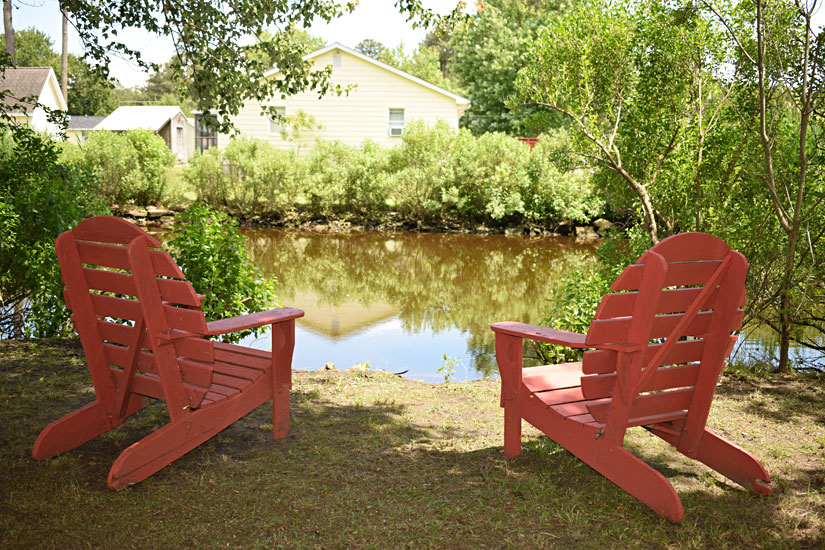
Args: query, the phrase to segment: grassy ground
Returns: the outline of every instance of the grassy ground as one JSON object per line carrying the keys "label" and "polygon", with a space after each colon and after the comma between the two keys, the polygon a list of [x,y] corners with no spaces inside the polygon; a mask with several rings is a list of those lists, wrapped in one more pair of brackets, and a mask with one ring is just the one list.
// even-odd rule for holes
{"label": "grassy ground", "polygon": [[0,547],[7,548],[533,548],[825,548],[825,385],[819,380],[794,377],[758,382],[724,379],[708,424],[755,454],[770,471],[775,494],[767,499],[752,495],[703,466],[685,459],[643,430],[630,430],[627,447],[666,474],[684,501],[685,521],[673,526],[532,429],[525,429],[525,452],[512,462],[502,455],[502,420],[496,380],[440,385],[407,380],[384,373],[297,372],[292,397],[292,434],[284,440],[271,441],[271,408],[265,405],[206,443],[142,483],[114,493],[105,487],[107,471],[120,451],[164,422],[164,408],[152,406],[120,427],[56,459],[38,463],[29,457],[37,433],[49,422],[94,398],[79,346],[71,341],[2,342],[0,349]]}

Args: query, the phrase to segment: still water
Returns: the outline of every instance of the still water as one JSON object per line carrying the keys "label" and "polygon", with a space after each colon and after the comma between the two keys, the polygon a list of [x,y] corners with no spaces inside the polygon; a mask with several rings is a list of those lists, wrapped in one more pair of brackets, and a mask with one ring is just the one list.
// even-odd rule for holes
{"label": "still water", "polygon": [[[454,380],[472,380],[496,374],[493,333],[488,326],[493,322],[509,320],[540,324],[552,289],[568,271],[578,270],[594,261],[595,242],[578,242],[572,237],[535,237],[488,235],[366,232],[329,234],[268,229],[242,231],[251,259],[267,274],[277,277],[277,292],[284,305],[300,308],[307,314],[297,322],[293,368],[313,370],[332,362],[339,370],[369,362],[369,369],[382,369],[416,379],[437,382],[444,381],[444,372],[437,372],[446,357],[457,358]],[[731,360],[765,365],[769,370],[776,364],[777,344],[775,333],[765,326],[743,331]],[[800,369],[825,370],[822,355],[800,346],[791,349],[791,360]],[[271,340],[268,334],[246,340],[244,344],[269,350]],[[531,347],[525,347],[525,364],[530,364]]]}
{"label": "still water", "polygon": [[[476,379],[495,374],[494,336],[488,325],[496,321],[511,320],[538,323],[542,318],[550,292],[566,272],[577,270],[592,261],[596,244],[567,237],[524,237],[492,235],[399,233],[377,233],[323,234],[270,229],[242,231],[252,260],[267,274],[277,276],[277,292],[284,305],[303,309],[307,315],[297,322],[293,368],[313,370],[332,362],[339,370],[361,363],[369,363],[369,368],[405,373],[405,377],[436,382],[444,380],[444,373],[437,372],[445,356],[458,359],[454,380]],[[247,345],[269,349],[269,334],[245,341]]]}

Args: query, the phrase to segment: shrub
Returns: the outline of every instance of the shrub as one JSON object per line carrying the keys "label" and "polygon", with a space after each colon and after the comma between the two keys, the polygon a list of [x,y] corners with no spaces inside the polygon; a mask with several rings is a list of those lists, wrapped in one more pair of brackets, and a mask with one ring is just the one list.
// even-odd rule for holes
{"label": "shrub", "polygon": [[141,205],[157,204],[161,202],[166,182],[166,171],[174,164],[175,156],[167,147],[163,139],[150,130],[140,129],[118,133],[106,131],[92,132],[86,142],[79,146],[65,144],[62,158],[67,162],[75,161],[99,176],[101,181],[100,191],[104,200],[110,203],[124,204],[131,203]]}
{"label": "shrub", "polygon": [[107,212],[105,207],[98,197],[99,178],[75,163],[58,161],[58,144],[26,128],[0,129],[0,333],[10,336],[52,337],[68,332],[68,312],[63,301],[63,287],[54,246],[55,239],[62,232],[70,229],[86,217]]}
{"label": "shrub", "polygon": [[443,192],[448,190],[454,179],[453,145],[457,134],[446,122],[440,121],[431,127],[420,121],[413,121],[405,127],[401,145],[393,150],[390,155],[390,169],[393,173],[394,188],[391,196],[400,214],[416,219],[431,220],[442,218],[442,200]]}
{"label": "shrub", "polygon": [[197,191],[198,200],[214,208],[228,207],[236,213],[247,216],[259,214],[284,214],[293,204],[301,169],[294,152],[279,150],[267,143],[250,138],[233,139],[223,152],[211,147],[204,153],[195,155],[183,175],[186,182]]}
{"label": "shrub", "polygon": [[319,141],[306,160],[306,176],[301,187],[301,191],[307,202],[306,207],[310,214],[316,217],[328,217],[346,215],[351,215],[357,218],[369,218],[386,210],[389,191],[389,179],[388,164],[390,152],[372,141],[367,141],[359,148],[349,146],[339,141]]}
{"label": "shrub", "polygon": [[530,191],[526,194],[528,198],[527,210],[531,218],[539,220],[570,221],[580,223],[585,223],[604,213],[604,201],[596,194],[592,179],[592,171],[574,163],[566,152],[568,137],[562,130],[555,133],[543,135],[534,148],[526,167],[527,174],[530,182]]}
{"label": "shrub", "polygon": [[190,159],[189,165],[183,172],[182,176],[185,182],[196,192],[198,201],[215,208],[226,206],[227,188],[227,179],[224,172],[222,156],[219,150],[213,147],[202,153],[198,152]]}
{"label": "shrub", "polygon": [[[274,278],[264,276],[249,260],[242,238],[237,229],[237,221],[220,212],[215,211],[196,203],[175,217],[175,237],[169,244],[173,256],[197,292],[205,295],[202,306],[207,319],[219,319],[267,309],[280,305],[274,293]],[[225,335],[223,339],[230,342],[239,340],[247,334],[264,332],[266,327],[258,329]]]}

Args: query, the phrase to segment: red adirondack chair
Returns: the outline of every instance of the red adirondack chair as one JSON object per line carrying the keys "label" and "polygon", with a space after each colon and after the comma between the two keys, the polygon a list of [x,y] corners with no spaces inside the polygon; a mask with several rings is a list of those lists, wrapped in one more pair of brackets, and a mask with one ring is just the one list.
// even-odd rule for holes
{"label": "red adirondack chair", "polygon": [[[161,243],[133,224],[114,217],[104,216],[87,219],[57,238],[56,248],[65,287],[64,296],[83,347],[97,399],[48,425],[35,441],[33,457],[40,460],[64,453],[119,425],[146,404],[146,397],[165,400],[170,422],[121,452],[108,474],[108,486],[116,490],[146,478],[204,442],[269,399],[273,399],[274,439],[286,436],[289,431],[289,395],[295,319],[304,315],[299,309],[284,308],[206,323],[201,307],[202,296],[198,295],[169,254],[159,250]],[[223,334],[272,324],[272,353],[208,340],[203,336]]]}
{"label": "red adirondack chair", "polygon": [[[676,523],[684,517],[681,502],[673,487],[663,475],[622,447],[627,428],[640,425],[677,448],[683,454],[701,462],[753,492],[770,495],[769,474],[751,454],[705,428],[716,384],[742,324],[747,260],[713,235],[686,232],[666,239],[649,249],[636,263],[625,268],[602,301],[586,335],[512,322],[492,324],[496,337],[496,354],[501,376],[505,455],[512,458],[520,454],[522,418],[659,514]],[[522,342],[524,338],[576,348],[588,348],[581,362],[522,369]]]}

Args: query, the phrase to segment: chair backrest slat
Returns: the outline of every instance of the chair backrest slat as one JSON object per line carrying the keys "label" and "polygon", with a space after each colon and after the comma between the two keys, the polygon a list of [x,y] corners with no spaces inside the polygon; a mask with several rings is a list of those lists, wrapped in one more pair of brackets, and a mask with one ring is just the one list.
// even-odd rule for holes
{"label": "chair backrest slat", "polygon": [[[663,368],[659,368],[649,383],[643,388],[642,392],[658,391],[682,387],[691,387],[695,384],[698,374],[698,363],[690,363],[688,364],[676,365]],[[586,399],[598,399],[612,396],[616,382],[616,372],[611,372],[604,374],[582,377],[580,381],[583,395]]]}
{"label": "chair backrest slat", "polygon": [[[600,345],[622,342],[631,324],[631,317],[623,317],[621,318],[596,320],[592,322],[586,338],[586,345],[594,347]],[[684,316],[684,314],[668,314],[655,317],[652,326],[651,338],[666,338]],[[683,332],[682,336],[698,337],[704,335],[708,329],[713,316],[713,311],[704,311],[697,314],[693,320],[688,323]],[[743,318],[743,313],[741,309],[736,315],[740,324]]]}
{"label": "chair backrest slat", "polygon": [[[690,407],[693,392],[693,388],[684,388],[675,390],[642,394],[637,397],[630,409],[628,416],[627,426],[640,425],[638,419],[663,415],[684,416],[684,412]],[[611,401],[589,405],[588,409],[591,415],[599,422],[606,422]]]}
{"label": "chair backrest slat", "polygon": [[[665,282],[666,287],[698,285],[703,284],[717,269],[721,261],[708,261],[706,262],[686,262],[669,264]],[[645,265],[633,264],[626,267],[611,287],[612,291],[638,290]]]}
{"label": "chair backrest slat", "polygon": [[[602,374],[616,371],[617,352],[613,350],[590,350],[584,352],[583,367],[583,373],[588,375],[593,374]],[[665,358],[661,366],[665,366],[688,363],[697,360],[701,357],[705,343],[703,339],[696,339],[692,340],[685,340],[677,342],[673,348]],[[645,362],[650,361],[662,344],[654,344],[647,347]]]}
{"label": "chair backrest slat", "polygon": [[[130,271],[127,255],[127,248],[123,246],[95,242],[77,241],[77,247],[83,264]],[[168,253],[152,250],[150,254],[153,269],[159,276],[179,279],[183,280],[185,277],[177,265]]]}

